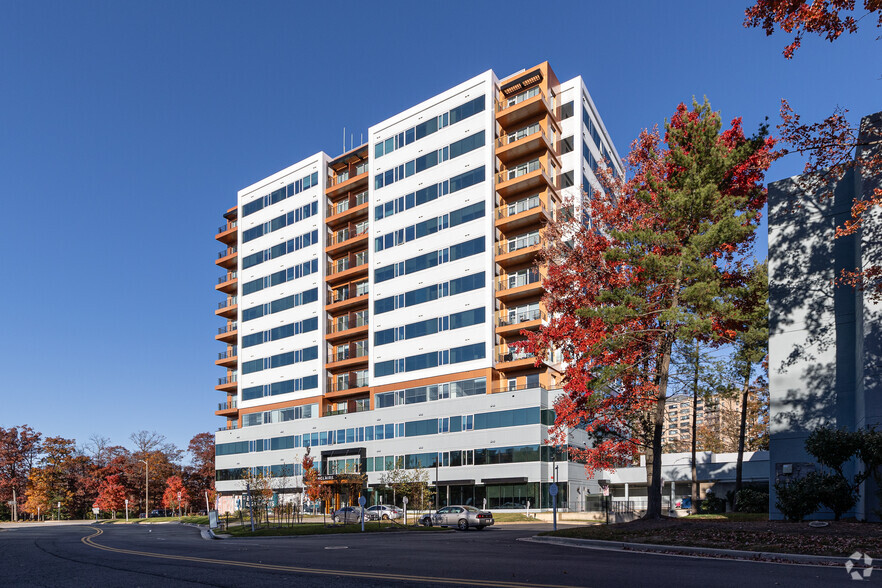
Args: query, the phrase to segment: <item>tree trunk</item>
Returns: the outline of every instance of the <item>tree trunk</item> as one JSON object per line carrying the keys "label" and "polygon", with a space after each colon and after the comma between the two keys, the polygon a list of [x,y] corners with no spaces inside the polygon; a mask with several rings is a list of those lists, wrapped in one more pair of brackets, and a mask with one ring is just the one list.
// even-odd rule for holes
{"label": "tree trunk", "polygon": [[661,360],[658,370],[658,394],[654,408],[653,431],[651,453],[647,460],[646,469],[648,490],[647,509],[644,519],[657,519],[662,517],[661,479],[662,457],[662,437],[672,348],[673,344],[673,333],[666,335],[661,348]]}
{"label": "tree trunk", "polygon": [[695,358],[693,380],[693,393],[692,406],[693,412],[692,416],[691,457],[691,510],[693,514],[698,514],[698,509],[699,491],[697,475],[697,466],[696,462],[697,452],[697,407],[699,388],[699,378],[700,344],[696,339],[695,346]]}
{"label": "tree trunk", "polygon": [[736,466],[735,495],[734,493],[733,504],[737,499],[737,493],[742,489],[742,479],[743,459],[746,431],[747,409],[749,391],[750,373],[748,372],[745,379],[741,400],[741,409],[737,459]]}

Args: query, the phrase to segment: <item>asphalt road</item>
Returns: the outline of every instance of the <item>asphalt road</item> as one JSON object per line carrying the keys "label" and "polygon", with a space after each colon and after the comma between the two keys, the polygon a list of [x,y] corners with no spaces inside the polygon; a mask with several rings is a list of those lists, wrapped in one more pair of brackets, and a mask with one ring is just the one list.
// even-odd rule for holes
{"label": "asphalt road", "polygon": [[[431,533],[361,534],[218,540],[203,540],[198,529],[175,524],[33,526],[0,529],[0,586],[119,587],[186,586],[388,586],[638,586],[665,587],[774,586],[802,588],[854,583],[841,567],[812,567],[589,550],[523,542],[516,539],[534,534],[537,527],[520,525],[499,526],[481,531]],[[879,583],[882,572],[869,581]]]}

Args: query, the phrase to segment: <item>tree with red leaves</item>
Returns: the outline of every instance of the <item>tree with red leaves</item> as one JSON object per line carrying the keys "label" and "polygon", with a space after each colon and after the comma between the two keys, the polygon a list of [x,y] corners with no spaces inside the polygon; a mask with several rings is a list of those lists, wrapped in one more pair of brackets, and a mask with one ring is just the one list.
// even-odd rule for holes
{"label": "tree with red leaves", "polygon": [[98,496],[94,505],[98,508],[104,511],[110,511],[113,518],[116,518],[116,513],[125,506],[126,493],[126,489],[122,482],[120,473],[109,476],[102,481],[99,487]]}
{"label": "tree with red leaves", "polygon": [[[847,109],[837,108],[831,115],[819,123],[803,124],[786,99],[782,100],[780,132],[782,142],[791,148],[781,150],[781,156],[794,152],[807,159],[803,175],[797,182],[803,194],[811,198],[822,199],[831,197],[835,186],[850,168],[866,177],[882,176],[882,154],[877,146],[882,139],[878,133],[866,132],[846,120]],[[787,33],[795,33],[794,41],[783,51],[785,59],[792,59],[805,32],[823,35],[831,42],[839,38],[843,32],[854,33],[858,31],[858,22],[869,15],[875,20],[877,28],[882,27],[882,0],[863,0],[864,14],[855,17],[855,0],[757,0],[745,13],[744,27],[762,27],[768,35],[773,35],[776,24]],[[864,290],[872,300],[882,301],[882,264],[871,261],[863,267],[842,270],[838,282]],[[882,189],[877,188],[855,197],[851,211],[851,219],[836,228],[835,237],[857,234],[875,209],[882,209]],[[876,247],[866,255],[869,260],[878,260],[882,255],[878,241],[865,246]]]}
{"label": "tree with red leaves", "polygon": [[761,182],[775,154],[764,127],[752,139],[745,136],[738,118],[723,132],[720,115],[705,104],[681,105],[666,126],[663,141],[657,131],[644,131],[633,144],[628,160],[631,178],[626,181],[602,173],[605,190],[596,192],[584,205],[589,228],[579,219],[563,217],[548,226],[542,258],[548,270],[543,301],[550,314],[549,324],[529,336],[524,346],[541,358],[552,348],[561,352],[565,363],[564,394],[555,405],[557,417],[551,432],[555,444],[563,444],[569,428],[584,427],[595,440],[587,449],[570,448],[572,457],[585,462],[589,475],[631,462],[639,453],[647,456],[648,518],[661,517],[661,459],[665,401],[669,391],[672,350],[676,342],[698,339],[714,344],[734,341],[736,334],[723,320],[736,310],[737,296],[749,274],[752,245],[767,196]]}
{"label": "tree with red leaves", "polygon": [[189,495],[180,476],[170,476],[167,480],[166,490],[163,495],[162,502],[164,508],[178,510],[180,514],[182,508],[189,504]]}
{"label": "tree with red leaves", "polygon": [[15,497],[18,509],[24,504],[29,474],[41,450],[41,433],[35,431],[27,425],[5,429],[0,426],[0,513],[4,512],[9,502]]}

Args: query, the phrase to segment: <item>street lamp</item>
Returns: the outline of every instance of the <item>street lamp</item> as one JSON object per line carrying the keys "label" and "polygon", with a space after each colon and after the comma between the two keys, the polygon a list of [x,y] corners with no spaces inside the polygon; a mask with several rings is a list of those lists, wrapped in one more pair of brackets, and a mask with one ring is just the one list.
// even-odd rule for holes
{"label": "street lamp", "polygon": [[602,498],[604,506],[604,510],[606,511],[606,523],[609,524],[610,498],[610,494],[609,490],[610,484],[610,480],[601,478],[597,480],[602,492]]}
{"label": "street lamp", "polygon": [[139,460],[139,462],[145,464],[145,518],[149,518],[149,465],[147,460]]}

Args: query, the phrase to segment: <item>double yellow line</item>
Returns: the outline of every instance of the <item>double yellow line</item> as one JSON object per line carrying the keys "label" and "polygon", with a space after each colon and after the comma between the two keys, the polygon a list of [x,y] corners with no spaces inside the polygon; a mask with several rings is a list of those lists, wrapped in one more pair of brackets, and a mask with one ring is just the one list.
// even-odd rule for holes
{"label": "double yellow line", "polygon": [[546,588],[574,588],[560,585],[544,584],[528,584],[516,582],[508,582],[488,580],[464,579],[369,572],[365,572],[341,570],[332,570],[258,563],[164,554],[109,547],[95,542],[95,538],[103,534],[103,530],[96,528],[94,533],[81,539],[84,544],[100,550],[115,553],[169,560],[259,569],[264,570],[305,574],[399,581],[406,582],[416,582],[472,586],[481,586],[499,588],[523,588],[527,587]]}

